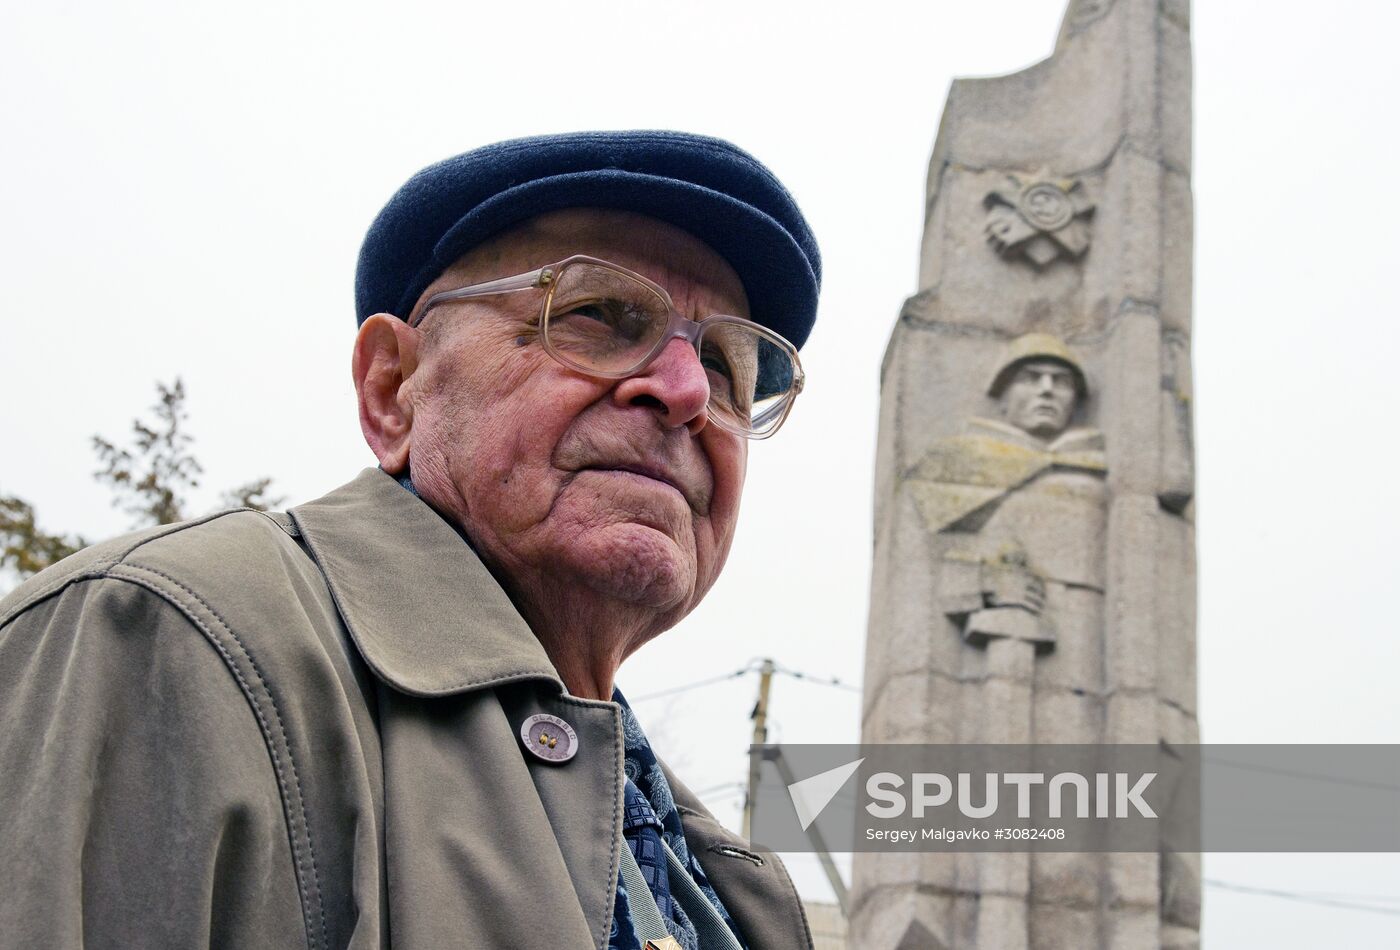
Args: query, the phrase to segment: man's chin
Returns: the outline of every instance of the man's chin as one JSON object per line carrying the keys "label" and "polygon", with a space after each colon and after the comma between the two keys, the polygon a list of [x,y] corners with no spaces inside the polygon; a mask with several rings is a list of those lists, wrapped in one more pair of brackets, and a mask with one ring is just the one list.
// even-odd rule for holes
{"label": "man's chin", "polygon": [[573,571],[585,585],[601,595],[660,612],[672,610],[683,605],[695,590],[696,566],[693,552],[688,552],[670,535],[656,528],[633,522],[623,522],[595,529],[573,546],[566,557]]}

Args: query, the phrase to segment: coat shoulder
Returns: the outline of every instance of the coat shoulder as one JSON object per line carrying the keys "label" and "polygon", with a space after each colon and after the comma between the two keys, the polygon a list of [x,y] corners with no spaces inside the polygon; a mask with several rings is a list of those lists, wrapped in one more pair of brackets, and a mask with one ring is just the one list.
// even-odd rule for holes
{"label": "coat shoulder", "polygon": [[269,586],[283,591],[292,577],[307,581],[318,575],[313,563],[296,542],[296,529],[286,515],[235,509],[180,523],[154,527],[118,536],[90,546],[32,576],[0,601],[0,628],[45,599],[61,594],[67,587],[85,580],[113,578],[139,584],[162,596],[179,595],[212,602],[223,599],[227,591],[242,591],[252,597],[268,593]]}
{"label": "coat shoulder", "polygon": [[[379,750],[360,668],[350,663],[339,614],[322,575],[285,516],[238,510],[116,538],[86,549],[28,580],[0,604],[0,727],[15,741],[0,740],[0,770],[28,776],[13,789],[0,780],[0,803],[46,799],[35,791],[51,783],[35,773],[35,763],[57,762],[76,775],[102,774],[101,788],[114,787],[104,758],[117,740],[131,747],[118,763],[140,763],[128,785],[145,783],[169,793],[170,802],[125,792],[120,800],[134,805],[116,821],[87,820],[82,797],[47,796],[70,812],[38,811],[15,819],[51,851],[50,831],[91,827],[112,864],[168,864],[175,879],[227,880],[266,896],[254,901],[216,901],[215,889],[186,888],[190,912],[172,919],[167,945],[198,946],[182,928],[192,920],[208,934],[211,919],[225,918],[226,931],[250,934],[249,945],[277,945],[288,932],[304,931],[309,947],[338,944],[355,923],[354,902],[379,889],[353,881],[365,862],[351,857],[377,813]],[[65,945],[86,918],[101,919],[117,933],[141,920],[113,922],[111,911],[175,886],[158,875],[119,887],[97,908],[54,899],[54,914],[35,914],[45,938],[26,945]],[[53,881],[72,880],[96,846],[76,838],[54,860]],[[51,734],[59,721],[70,736],[52,754],[19,739]],[[192,841],[180,861],[172,834]],[[230,850],[252,857],[227,871]],[[118,827],[145,828],[145,834],[118,834]],[[188,823],[171,819],[171,813],[194,816]]]}
{"label": "coat shoulder", "polygon": [[[279,775],[263,714],[237,679],[242,672],[198,633],[194,619],[158,590],[123,576],[121,552],[134,540],[128,537],[82,553],[37,577],[10,597],[0,629],[0,810],[6,838],[27,860],[0,864],[0,891],[13,896],[0,907],[0,946],[79,946],[96,934],[113,945],[206,946],[212,922],[266,946],[305,926],[298,885],[298,841],[289,833]],[[261,894],[258,901],[222,901],[219,890]]]}

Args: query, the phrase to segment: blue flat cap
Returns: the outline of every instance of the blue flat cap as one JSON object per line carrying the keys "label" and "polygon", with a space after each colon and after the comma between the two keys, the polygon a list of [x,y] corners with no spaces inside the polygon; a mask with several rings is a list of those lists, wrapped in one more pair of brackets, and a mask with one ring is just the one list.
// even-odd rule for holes
{"label": "blue flat cap", "polygon": [[765,166],[727,141],[673,131],[577,132],[512,140],[479,148],[424,168],[398,190],[371,225],[360,252],[355,289],[358,323],[381,311],[405,318],[425,288],[466,251],[508,228],[534,216],[568,207],[594,207],[632,211],[675,225],[705,242],[735,269],[749,298],[752,318],[800,346],[806,341],[815,319],[822,268],[816,240],[791,195]]}

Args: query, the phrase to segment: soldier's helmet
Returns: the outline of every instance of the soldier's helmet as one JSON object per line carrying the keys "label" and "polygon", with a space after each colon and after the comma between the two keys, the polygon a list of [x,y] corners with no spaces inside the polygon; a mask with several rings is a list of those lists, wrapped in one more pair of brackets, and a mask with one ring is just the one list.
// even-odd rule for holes
{"label": "soldier's helmet", "polygon": [[1087,384],[1082,365],[1065,343],[1051,334],[1033,332],[1017,337],[1009,343],[988,388],[988,394],[994,398],[999,398],[1021,365],[1035,360],[1052,360],[1063,364],[1072,370],[1078,395],[1081,400],[1087,395]]}

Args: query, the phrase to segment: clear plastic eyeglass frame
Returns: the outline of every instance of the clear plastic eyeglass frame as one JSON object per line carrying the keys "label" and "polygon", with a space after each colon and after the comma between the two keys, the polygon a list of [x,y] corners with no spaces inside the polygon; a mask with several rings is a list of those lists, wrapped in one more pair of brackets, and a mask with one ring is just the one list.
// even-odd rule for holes
{"label": "clear plastic eyeglass frame", "polygon": [[[575,255],[526,273],[433,294],[408,324],[415,328],[431,309],[442,304],[483,296],[512,293],[536,289],[546,291],[540,313],[541,337],[545,351],[558,362],[573,370],[595,378],[623,379],[640,373],[658,356],[672,339],[683,338],[700,354],[701,336],[705,329],[716,324],[739,325],[770,341],[790,357],[793,365],[793,380],[780,405],[765,410],[766,421],[761,430],[746,428],[725,420],[722,413],[710,413],[710,419],[722,428],[749,439],[758,440],[769,438],[782,426],[805,382],[805,376],[795,347],[782,336],[757,323],[730,315],[713,314],[696,321],[679,314],[666,290],[645,277],[613,263],[584,255]],[[560,352],[551,344],[548,325],[554,287],[563,271],[571,265],[582,263],[602,267],[634,281],[658,295],[668,309],[668,323],[655,344],[634,366],[622,371],[605,371],[583,365]]]}

